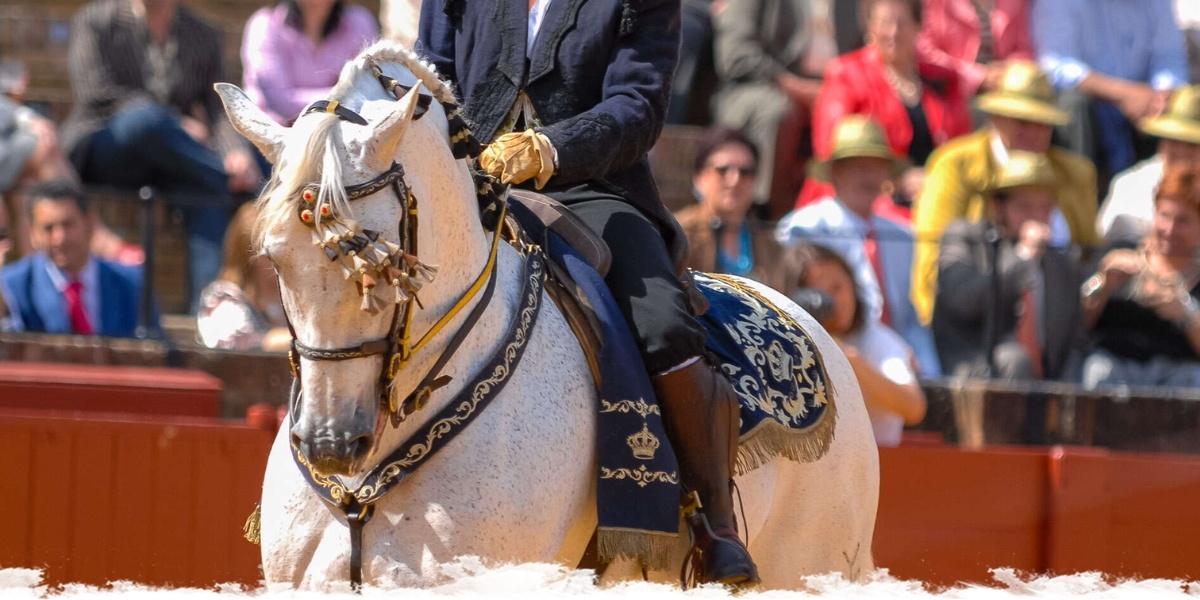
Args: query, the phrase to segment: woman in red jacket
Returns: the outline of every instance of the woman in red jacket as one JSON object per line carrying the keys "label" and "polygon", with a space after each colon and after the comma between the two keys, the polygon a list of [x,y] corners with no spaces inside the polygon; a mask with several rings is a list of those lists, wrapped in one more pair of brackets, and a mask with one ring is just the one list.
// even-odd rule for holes
{"label": "woman in red jacket", "polygon": [[[923,179],[923,165],[936,146],[970,131],[970,117],[959,87],[959,78],[954,70],[924,62],[918,58],[917,39],[921,29],[922,0],[866,0],[862,14],[867,46],[837,58],[827,66],[824,83],[815,105],[812,129],[814,154],[817,160],[827,160],[832,149],[832,132],[836,124],[847,114],[866,114],[883,126],[890,146],[897,155],[907,156],[914,166],[900,180],[897,191],[901,197],[914,197]],[[798,206],[832,193],[831,187],[811,180],[805,184]],[[903,215],[905,207],[901,206],[898,212]]]}

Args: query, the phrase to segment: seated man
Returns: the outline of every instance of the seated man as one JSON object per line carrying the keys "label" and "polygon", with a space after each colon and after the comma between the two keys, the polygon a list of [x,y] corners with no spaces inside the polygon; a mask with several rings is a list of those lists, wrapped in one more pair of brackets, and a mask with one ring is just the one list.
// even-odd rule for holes
{"label": "seated man", "polygon": [[[0,60],[0,195],[6,201],[0,201],[0,211],[5,213],[11,228],[8,235],[18,256],[30,252],[28,225],[21,209],[25,188],[36,182],[59,178],[75,180],[76,175],[58,142],[58,135],[54,124],[23,104],[28,81],[28,73],[20,61]],[[123,240],[96,219],[91,250],[100,256],[126,264],[140,264],[144,258],[141,248]]]}
{"label": "seated man", "polygon": [[217,275],[221,262],[221,247],[231,208],[228,201],[231,192],[251,192],[258,184],[260,173],[247,141],[239,136],[225,117],[213,84],[225,80],[222,62],[222,38],[219,30],[172,0],[97,0],[80,9],[71,25],[68,63],[75,100],[72,112],[62,129],[63,145],[84,182],[135,188],[147,184],[160,187],[171,199],[187,195],[188,201],[180,202],[188,241],[189,282],[192,299]]}
{"label": "seated man", "polygon": [[[142,270],[93,257],[89,251],[93,230],[93,223],[85,196],[76,186],[66,180],[51,180],[31,187],[26,197],[26,214],[31,224],[31,236],[34,253],[4,268],[0,275],[0,289],[11,314],[9,328],[18,331],[132,337],[137,327],[142,283]],[[157,322],[150,327],[157,330]]]}
{"label": "seated man", "polygon": [[963,377],[990,377],[1008,380],[1047,379],[1077,381],[1082,360],[1083,326],[1078,287],[1081,279],[1077,266],[1063,254],[1049,248],[1051,215],[1058,187],[1054,170],[1045,156],[1014,150],[998,177],[991,200],[991,220],[982,222],[959,219],[946,228],[938,263],[939,290],[934,307],[932,329],[945,374]]}
{"label": "seated man", "polygon": [[1068,148],[1091,157],[1101,172],[1103,185],[1114,174],[1135,164],[1143,143],[1134,135],[1133,124],[1163,111],[1169,91],[1188,83],[1188,62],[1183,35],[1175,20],[1171,0],[1035,0],[1030,15],[1034,44],[1041,64],[1060,93],[1062,105],[1074,114],[1072,122],[1060,131]]}
{"label": "seated man", "polygon": [[766,206],[766,215],[774,219],[790,207],[799,188],[797,179],[802,133],[821,85],[820,73],[805,72],[804,51],[811,43],[809,0],[733,0],[714,17],[714,59],[718,80],[718,88],[714,97],[714,117],[718,123],[742,130],[752,139],[761,152],[754,192],[755,203]]}
{"label": "seated man", "polygon": [[989,202],[991,187],[1011,152],[1017,150],[1045,155],[1059,186],[1051,216],[1051,246],[1062,247],[1072,243],[1090,246],[1100,241],[1094,228],[1097,200],[1095,167],[1083,156],[1051,146],[1052,126],[1067,121],[1069,115],[1055,106],[1054,93],[1045,74],[1029,61],[1014,61],[1007,66],[997,90],[979,97],[977,107],[989,115],[989,123],[975,132],[952,140],[937,150],[930,159],[925,186],[913,213],[913,224],[918,240],[912,274],[912,301],[923,323],[930,322],[937,287],[938,243],[947,225],[956,219],[983,220],[991,213]]}
{"label": "seated man", "polygon": [[835,130],[830,162],[819,164],[814,175],[833,184],[834,194],[791,213],[778,223],[775,239],[788,246],[804,241],[828,247],[839,253],[852,268],[870,319],[879,320],[896,331],[913,350],[924,378],[937,378],[941,372],[930,332],[920,324],[910,300],[910,280],[913,252],[913,235],[907,227],[872,213],[872,207],[898,163],[881,130],[875,122],[861,114],[844,117]]}
{"label": "seated man", "polygon": [[1167,112],[1140,123],[1140,131],[1158,138],[1158,151],[1154,156],[1121,173],[1115,178],[1097,219],[1097,230],[1109,243],[1134,247],[1148,232],[1154,216],[1155,194],[1161,183],[1165,172],[1200,164],[1200,86],[1190,86],[1179,89],[1173,96]]}

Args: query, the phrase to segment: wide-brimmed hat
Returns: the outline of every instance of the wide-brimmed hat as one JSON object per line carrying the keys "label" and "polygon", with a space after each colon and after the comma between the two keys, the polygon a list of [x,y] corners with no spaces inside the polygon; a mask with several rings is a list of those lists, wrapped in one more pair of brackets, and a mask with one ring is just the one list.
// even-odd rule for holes
{"label": "wide-brimmed hat", "polygon": [[1014,61],[1009,63],[1003,71],[998,89],[981,95],[976,102],[976,106],[985,113],[1049,125],[1066,125],[1070,119],[1068,113],[1056,106],[1056,96],[1047,76],[1035,63],[1028,61]]}
{"label": "wide-brimmed hat", "polygon": [[814,164],[810,171],[811,175],[822,181],[829,181],[832,163],[843,159],[864,157],[884,159],[890,161],[893,171],[898,171],[906,165],[898,158],[887,142],[884,132],[875,121],[865,115],[853,114],[842,118],[835,127],[833,134],[833,149],[828,160]]}
{"label": "wide-brimmed hat", "polygon": [[1176,90],[1169,101],[1167,109],[1160,115],[1143,120],[1138,126],[1143,132],[1156,137],[1200,145],[1200,86],[1186,86]]}
{"label": "wide-brimmed hat", "polygon": [[1057,187],[1057,177],[1054,170],[1045,154],[1018,150],[1010,150],[1007,162],[1000,169],[992,188],[993,192],[1029,186],[1047,187],[1052,189]]}

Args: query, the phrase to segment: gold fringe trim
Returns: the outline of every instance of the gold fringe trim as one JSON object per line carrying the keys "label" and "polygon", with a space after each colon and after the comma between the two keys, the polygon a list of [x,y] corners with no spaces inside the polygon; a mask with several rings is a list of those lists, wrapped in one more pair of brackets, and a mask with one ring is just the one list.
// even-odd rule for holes
{"label": "gold fringe trim", "polygon": [[794,461],[806,463],[816,461],[826,454],[835,436],[836,412],[836,404],[830,401],[820,419],[814,424],[803,430],[790,429],[771,419],[764,420],[758,427],[741,437],[734,470],[735,475],[743,475],[754,470],[778,456],[782,456]]}
{"label": "gold fringe trim", "polygon": [[243,527],[244,538],[251,543],[256,545],[260,545],[261,539],[261,505],[257,503],[254,510],[248,517]]}
{"label": "gold fringe trim", "polygon": [[607,564],[621,556],[636,561],[641,566],[650,570],[661,571],[668,569],[671,552],[677,540],[677,534],[669,534],[632,529],[610,528],[600,527],[597,536],[599,559],[602,564]]}

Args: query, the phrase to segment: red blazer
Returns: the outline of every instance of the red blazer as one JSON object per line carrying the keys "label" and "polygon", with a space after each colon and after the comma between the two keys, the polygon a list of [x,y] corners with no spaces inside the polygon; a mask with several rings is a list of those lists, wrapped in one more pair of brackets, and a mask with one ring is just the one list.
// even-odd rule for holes
{"label": "red blazer", "polygon": [[[921,57],[933,64],[958,71],[964,95],[969,98],[974,95],[985,75],[984,66],[975,63],[980,44],[980,22],[971,0],[923,0],[924,5],[922,30],[917,43]],[[990,21],[993,39],[994,60],[1023,59],[1033,60],[1035,56],[1029,30],[1029,0],[996,0],[990,15]]]}
{"label": "red blazer", "polygon": [[[882,127],[891,148],[899,156],[906,156],[913,134],[911,123],[903,103],[886,79],[885,69],[875,47],[868,46],[833,60],[827,67],[822,87],[815,104],[812,122],[812,138],[815,160],[826,160],[832,152],[832,136],[835,125],[847,114],[863,114],[871,117]],[[953,70],[921,61],[918,68],[924,84],[922,104],[935,147],[971,130],[970,114],[960,91],[957,73]],[[801,192],[798,207],[833,192],[829,186],[809,178]]]}

